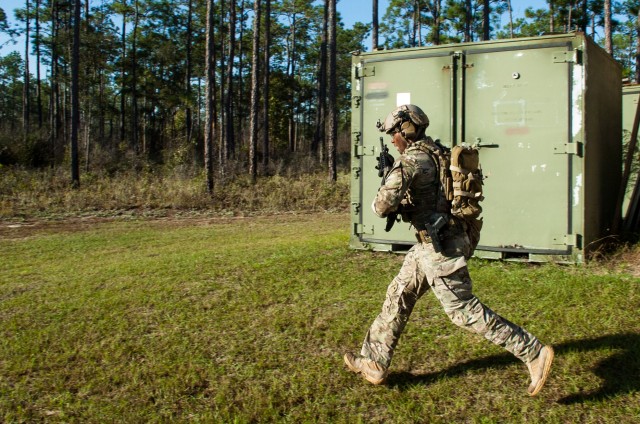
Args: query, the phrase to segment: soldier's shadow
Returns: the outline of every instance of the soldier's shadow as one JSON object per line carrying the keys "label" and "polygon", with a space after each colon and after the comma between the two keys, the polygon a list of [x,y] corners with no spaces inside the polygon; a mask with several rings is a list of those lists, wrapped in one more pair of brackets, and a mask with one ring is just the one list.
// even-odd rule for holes
{"label": "soldier's shadow", "polygon": [[[623,333],[588,339],[568,341],[560,344],[553,344],[557,359],[568,352],[586,352],[607,349],[615,350],[611,355],[600,361],[594,367],[577,372],[591,372],[602,379],[602,384],[595,391],[571,394],[561,398],[558,402],[564,404],[571,404],[604,400],[613,396],[633,392],[640,390],[640,334],[632,333]],[[520,362],[509,354],[502,354],[464,362],[436,372],[423,374],[412,374],[407,372],[391,373],[388,379],[388,384],[402,389],[419,384],[428,384],[443,378],[461,375],[471,370],[508,366]]]}

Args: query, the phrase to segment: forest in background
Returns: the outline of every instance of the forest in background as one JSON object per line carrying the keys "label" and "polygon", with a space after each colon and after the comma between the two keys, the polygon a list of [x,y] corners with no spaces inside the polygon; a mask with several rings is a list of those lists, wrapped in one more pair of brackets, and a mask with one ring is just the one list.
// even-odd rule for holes
{"label": "forest in background", "polygon": [[[337,168],[348,169],[349,147],[351,52],[456,43],[574,31],[583,31],[604,47],[623,66],[626,79],[638,81],[640,54],[640,0],[547,0],[547,9],[528,8],[522,17],[513,17],[511,0],[392,0],[380,15],[377,0],[366,3],[361,21],[346,29],[336,9],[336,0],[317,1],[303,0],[24,0],[24,7],[13,11],[0,9],[0,32],[12,39],[23,34],[21,50],[0,57],[0,166],[69,171],[71,184],[80,185],[80,174],[98,173],[111,176],[132,171],[136,175],[146,170],[167,169],[198,176],[204,174],[208,192],[213,192],[215,181],[225,181],[244,174],[253,178],[281,173],[284,168],[300,173],[328,172],[328,181],[337,181]],[[10,25],[6,13],[12,13],[19,25]],[[35,67],[22,58],[29,55],[35,58]]]}

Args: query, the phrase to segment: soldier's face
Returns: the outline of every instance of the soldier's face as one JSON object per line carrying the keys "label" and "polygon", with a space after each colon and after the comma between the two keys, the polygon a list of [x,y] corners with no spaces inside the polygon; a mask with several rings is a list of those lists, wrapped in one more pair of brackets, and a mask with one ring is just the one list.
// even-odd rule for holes
{"label": "soldier's face", "polygon": [[396,132],[393,136],[392,141],[393,144],[396,148],[400,154],[403,154],[408,145],[407,141],[402,135],[400,132]]}

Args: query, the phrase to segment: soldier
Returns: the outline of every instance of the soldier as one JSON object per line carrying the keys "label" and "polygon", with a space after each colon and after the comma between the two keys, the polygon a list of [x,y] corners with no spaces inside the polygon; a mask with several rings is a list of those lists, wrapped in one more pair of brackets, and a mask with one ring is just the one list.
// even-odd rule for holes
{"label": "soldier", "polygon": [[[430,137],[424,134],[429,122],[427,115],[417,106],[409,104],[400,106],[390,113],[383,123],[378,122],[378,128],[393,137],[392,142],[401,155],[388,172],[372,204],[373,211],[382,218],[397,212],[416,229],[418,241],[408,252],[399,272],[389,285],[381,312],[373,322],[365,337],[360,355],[346,353],[343,359],[350,370],[363,375],[366,380],[374,384],[385,383],[395,347],[417,301],[430,288],[449,317],[456,325],[481,335],[510,352],[527,365],[531,378],[527,392],[533,397],[541,390],[548,376],[554,355],[553,347],[543,345],[536,337],[497,314],[483,304],[472,293],[472,283],[467,267],[467,260],[472,254],[478,238],[470,233],[466,222],[450,214],[451,206],[444,196],[440,181],[437,162],[430,151],[439,148]],[[425,226],[433,224],[443,216],[447,223],[439,232],[441,252],[436,251],[430,237],[425,236]]]}

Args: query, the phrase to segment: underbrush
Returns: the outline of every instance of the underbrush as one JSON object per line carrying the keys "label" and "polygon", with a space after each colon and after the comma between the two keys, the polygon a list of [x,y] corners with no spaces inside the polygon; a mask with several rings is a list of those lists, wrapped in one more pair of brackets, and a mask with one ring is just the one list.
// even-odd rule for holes
{"label": "underbrush", "polygon": [[284,170],[273,176],[261,177],[253,184],[247,175],[216,179],[213,196],[207,193],[205,175],[202,171],[177,168],[167,169],[144,169],[140,171],[119,172],[112,175],[105,173],[86,173],[82,175],[80,188],[71,188],[69,173],[65,169],[31,170],[12,167],[0,167],[0,219],[92,214],[112,214],[127,211],[158,214],[190,211],[213,212],[234,215],[291,211],[308,211],[347,210],[349,195],[349,174],[340,172],[336,183],[328,182],[327,172],[319,171],[306,174]]}

